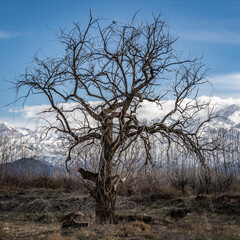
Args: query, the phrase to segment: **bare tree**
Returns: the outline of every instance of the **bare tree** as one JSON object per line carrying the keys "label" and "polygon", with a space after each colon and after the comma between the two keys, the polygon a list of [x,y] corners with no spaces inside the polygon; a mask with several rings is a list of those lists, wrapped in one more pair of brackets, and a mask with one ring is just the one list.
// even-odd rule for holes
{"label": "bare tree", "polygon": [[[25,73],[18,78],[16,88],[18,93],[20,88],[27,87],[29,92],[23,97],[27,97],[31,94],[41,94],[47,97],[51,106],[42,113],[55,114],[56,119],[55,123],[49,122],[46,131],[54,130],[66,138],[68,144],[68,154],[66,164],[70,161],[76,147],[87,148],[91,146],[96,147],[97,171],[90,171],[82,166],[78,169],[83,179],[94,182],[95,188],[90,191],[96,202],[96,223],[114,223],[114,215],[117,187],[122,178],[117,173],[117,166],[123,167],[127,151],[135,142],[139,142],[144,150],[144,165],[152,163],[151,144],[154,138],[159,139],[164,144],[174,143],[196,154],[201,162],[205,163],[202,151],[207,149],[201,143],[201,130],[205,122],[196,121],[199,112],[209,104],[200,104],[197,100],[198,86],[206,82],[205,78],[206,70],[200,59],[188,57],[182,61],[173,47],[177,39],[169,34],[168,27],[161,16],[153,17],[151,21],[136,23],[135,16],[128,23],[113,22],[109,25],[99,19],[94,19],[91,14],[86,28],[82,29],[79,24],[75,24],[71,32],[61,31],[58,38],[64,49],[63,55],[41,59],[37,56],[34,57],[33,65],[28,68]],[[148,123],[138,117],[138,112],[143,101],[157,104],[163,111],[165,99],[173,99],[173,107],[155,122]]]}

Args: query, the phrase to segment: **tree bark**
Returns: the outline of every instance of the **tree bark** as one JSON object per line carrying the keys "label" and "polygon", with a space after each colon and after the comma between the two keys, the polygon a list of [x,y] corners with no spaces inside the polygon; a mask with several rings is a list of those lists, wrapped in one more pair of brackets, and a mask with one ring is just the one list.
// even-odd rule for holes
{"label": "tree bark", "polygon": [[[112,187],[111,191],[106,193],[103,188],[98,189],[97,192],[96,198],[95,221],[98,224],[112,224],[114,223],[115,215],[115,210],[116,196],[116,192],[114,188]],[[105,183],[101,184],[104,185],[104,184]]]}
{"label": "tree bark", "polygon": [[114,187],[112,175],[113,165],[112,160],[113,162],[113,153],[111,148],[112,140],[112,121],[107,122],[103,128],[103,137],[101,143],[102,149],[101,156],[96,184],[96,193],[95,197],[96,203],[96,210],[95,208],[96,217],[95,222],[98,224],[114,224],[114,217],[116,198],[116,190]]}
{"label": "tree bark", "polygon": [[[95,222],[98,224],[113,224],[114,222],[114,217],[116,198],[116,189],[114,186],[112,176],[112,156],[111,156],[108,151],[104,156],[104,157],[101,161],[101,167],[96,183],[96,192],[95,196],[96,204],[96,210],[95,208],[96,217]],[[106,149],[103,150],[106,151]]]}

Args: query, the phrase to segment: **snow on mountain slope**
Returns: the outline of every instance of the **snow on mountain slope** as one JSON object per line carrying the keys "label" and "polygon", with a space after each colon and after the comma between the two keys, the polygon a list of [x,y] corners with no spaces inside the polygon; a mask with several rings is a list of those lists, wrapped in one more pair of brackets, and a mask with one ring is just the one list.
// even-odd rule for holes
{"label": "snow on mountain slope", "polygon": [[[0,155],[5,156],[11,151],[13,160],[14,160],[26,157],[33,157],[37,159],[42,160],[55,164],[64,162],[65,156],[62,140],[60,140],[56,134],[50,133],[47,137],[40,141],[41,132],[38,128],[34,131],[26,128],[19,128],[12,126],[5,122],[0,124]],[[215,97],[210,98],[205,96],[199,98],[200,103],[208,103],[211,99],[211,106],[214,107],[215,111],[219,117],[212,120],[207,126],[211,129],[224,128],[228,129],[233,128],[239,129],[240,123],[240,99],[222,99]],[[162,117],[173,108],[174,102],[172,101],[165,101],[160,107],[153,103],[145,102],[142,103],[142,107],[138,111],[138,117],[142,120],[149,122],[156,121]],[[199,114],[198,118],[203,119],[207,116],[208,112],[207,110],[202,110]],[[177,113],[172,117],[172,121],[178,118]],[[28,114],[32,116],[34,114],[30,113]],[[206,134],[210,134],[208,130]]]}
{"label": "snow on mountain slope", "polygon": [[18,129],[12,126],[5,122],[4,123],[0,123],[0,137],[6,134],[9,134],[16,135],[20,133]]}
{"label": "snow on mountain slope", "polygon": [[22,158],[31,157],[40,160],[46,161],[53,164],[61,163],[64,157],[64,155],[61,150],[62,148],[62,141],[56,135],[52,134],[47,137],[47,138],[40,141],[40,133],[38,130],[34,131],[24,128],[19,128],[11,126],[7,123],[0,123],[0,157],[5,158],[9,160],[9,156],[11,155],[11,160],[16,160]]}

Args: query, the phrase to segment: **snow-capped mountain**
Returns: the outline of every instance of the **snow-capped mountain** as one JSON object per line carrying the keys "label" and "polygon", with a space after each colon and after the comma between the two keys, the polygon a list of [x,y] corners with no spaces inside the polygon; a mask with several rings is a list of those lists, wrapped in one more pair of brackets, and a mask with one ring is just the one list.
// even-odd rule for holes
{"label": "snow-capped mountain", "polygon": [[[0,124],[0,156],[3,159],[9,159],[16,160],[21,158],[32,157],[36,159],[43,160],[53,164],[63,164],[66,157],[66,152],[64,149],[64,145],[61,139],[56,134],[52,133],[49,134],[40,141],[42,136],[40,130],[38,129],[34,131],[26,128],[19,128],[12,126],[5,122]],[[240,130],[240,99],[231,99],[225,100],[215,97],[211,99],[211,104],[214,105],[216,114],[220,117],[214,119],[208,123],[208,130],[206,134],[212,133],[220,128],[233,129]],[[169,101],[165,103],[164,108],[160,109],[157,106],[150,103],[143,102],[142,107],[139,113],[139,118],[144,119],[148,122],[156,121],[159,119],[171,109],[173,102]],[[207,112],[204,109],[199,115],[200,121],[206,117]],[[209,97],[201,97],[202,102],[209,101]]]}
{"label": "snow-capped mountain", "polygon": [[54,134],[48,135],[45,139],[41,140],[41,133],[39,130],[33,131],[29,129],[25,128],[19,128],[12,126],[5,122],[0,123],[0,156],[4,162],[4,159],[8,160],[16,160],[22,158],[31,157],[39,160],[46,161],[53,164],[57,164],[57,165],[61,164],[64,157],[64,153],[62,151],[62,141]]}

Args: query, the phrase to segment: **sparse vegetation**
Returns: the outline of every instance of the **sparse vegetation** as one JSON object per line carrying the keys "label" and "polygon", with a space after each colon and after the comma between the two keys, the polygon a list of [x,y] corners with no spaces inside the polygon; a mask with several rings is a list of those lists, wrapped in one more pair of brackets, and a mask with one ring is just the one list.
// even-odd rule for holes
{"label": "sparse vegetation", "polygon": [[52,234],[48,236],[48,240],[77,240],[77,238],[72,236],[63,236],[59,234]]}
{"label": "sparse vegetation", "polygon": [[212,194],[184,196],[173,194],[171,188],[166,188],[164,194],[133,194],[130,196],[119,196],[116,206],[116,212],[117,220],[116,224],[99,226],[94,224],[94,203],[91,198],[80,192],[64,192],[63,190],[49,189],[29,189],[5,188],[0,190],[0,239],[44,240],[48,239],[73,240],[83,239],[90,240],[105,239],[113,240],[132,239],[158,239],[173,240],[177,239],[188,240],[239,240],[240,236],[240,194],[222,194],[218,195]]}

